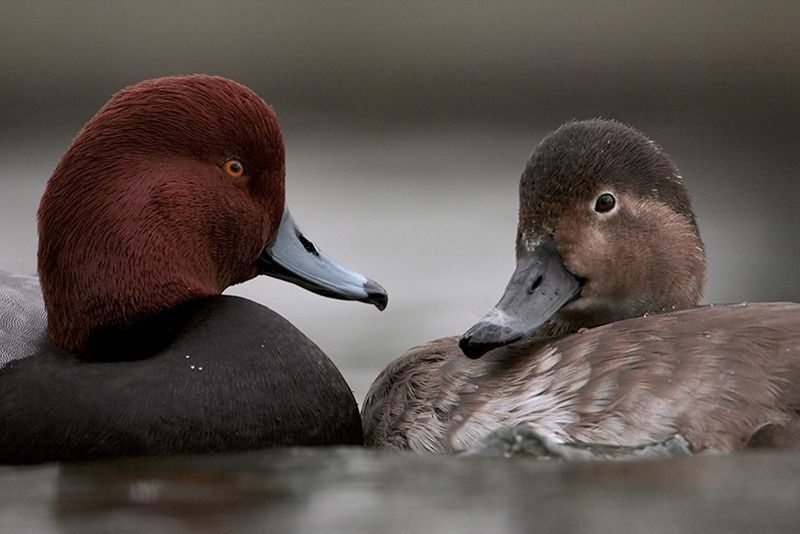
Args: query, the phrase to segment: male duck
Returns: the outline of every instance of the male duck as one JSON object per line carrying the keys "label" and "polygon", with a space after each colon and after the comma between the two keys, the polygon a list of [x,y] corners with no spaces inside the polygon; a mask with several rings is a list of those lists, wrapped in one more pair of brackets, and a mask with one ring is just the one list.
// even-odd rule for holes
{"label": "male duck", "polygon": [[704,251],[688,196],[672,160],[656,145],[637,131],[613,121],[593,120],[568,123],[546,137],[533,152],[521,177],[516,269],[498,305],[460,338],[443,338],[412,349],[388,366],[377,378],[363,403],[362,414],[367,444],[427,451],[466,450],[503,426],[530,428],[555,443],[583,442],[635,447],[683,435],[695,451],[710,449],[729,451],[751,445],[800,445],[800,305],[789,303],[718,305],[672,311],[697,304],[704,284]]}
{"label": "male duck", "polygon": [[124,455],[233,450],[275,445],[360,444],[363,439],[357,406],[347,383],[322,351],[287,321],[264,306],[239,298],[219,295],[227,287],[262,274],[282,278],[325,296],[369,302],[383,310],[388,295],[377,283],[340,266],[316,248],[296,227],[284,202],[284,147],[278,123],[270,107],[250,89],[224,78],[200,75],[149,80],[120,91],[86,124],[62,158],[49,181],[40,206],[38,267],[44,308],[35,277],[0,276],[0,462],[32,462],[87,459]]}

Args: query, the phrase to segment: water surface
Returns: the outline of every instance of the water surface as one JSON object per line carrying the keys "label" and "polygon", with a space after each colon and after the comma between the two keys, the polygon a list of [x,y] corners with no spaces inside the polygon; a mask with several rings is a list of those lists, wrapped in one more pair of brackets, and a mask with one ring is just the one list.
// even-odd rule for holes
{"label": "water surface", "polygon": [[423,455],[351,448],[317,449],[294,448],[224,455],[129,460],[80,465],[0,469],[0,532],[78,533],[129,532],[197,533],[208,532],[445,533],[609,532],[796,532],[800,519],[800,455],[769,453],[722,456],[708,455],[651,461],[561,464],[537,460]]}

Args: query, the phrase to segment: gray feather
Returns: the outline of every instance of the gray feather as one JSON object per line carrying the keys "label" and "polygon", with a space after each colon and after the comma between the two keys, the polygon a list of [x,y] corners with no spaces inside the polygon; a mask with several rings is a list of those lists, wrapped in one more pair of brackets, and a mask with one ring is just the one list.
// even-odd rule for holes
{"label": "gray feather", "polygon": [[38,353],[48,344],[46,332],[46,314],[38,278],[34,276],[19,275],[0,272],[0,369],[11,361]]}

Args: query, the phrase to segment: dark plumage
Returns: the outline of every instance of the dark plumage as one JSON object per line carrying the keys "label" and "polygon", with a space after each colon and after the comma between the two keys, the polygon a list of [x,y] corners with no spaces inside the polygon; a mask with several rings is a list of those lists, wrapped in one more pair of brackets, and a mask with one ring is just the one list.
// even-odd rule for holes
{"label": "dark plumage", "polygon": [[[0,371],[0,463],[86,460],[121,456],[240,450],[267,446],[347,444],[361,444],[362,434],[358,411],[348,384],[325,354],[296,328],[272,310],[242,298],[220,296],[190,302],[156,316],[140,328],[121,351],[115,342],[106,349],[114,352],[114,361],[98,360],[88,361],[53,346],[33,356],[12,362]],[[118,359],[123,351],[129,359]]]}

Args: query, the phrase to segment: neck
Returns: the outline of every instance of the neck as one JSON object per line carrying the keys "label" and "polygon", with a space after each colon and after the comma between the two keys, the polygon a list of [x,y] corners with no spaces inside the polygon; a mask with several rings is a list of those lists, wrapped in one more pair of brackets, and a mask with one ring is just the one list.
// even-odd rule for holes
{"label": "neck", "polygon": [[144,276],[132,276],[126,279],[107,282],[90,282],[86,279],[74,281],[69,281],[70,273],[53,276],[43,272],[41,278],[48,318],[48,336],[53,343],[72,352],[83,353],[89,351],[90,345],[104,345],[103,339],[117,336],[123,332],[130,332],[133,340],[137,325],[144,325],[186,302],[200,297],[219,294],[217,288],[205,287],[187,280],[158,280]]}
{"label": "neck", "polygon": [[[147,165],[132,159],[125,168],[114,167],[108,171],[114,178],[82,180],[67,154],[50,180],[39,209],[39,242],[38,267],[48,318],[48,334],[52,342],[72,352],[84,352],[92,335],[96,332],[133,325],[144,319],[198,297],[219,294],[226,286],[205,243],[190,238],[203,232],[185,232],[183,220],[172,220],[188,211],[176,201],[194,197],[184,194],[187,186],[180,182],[182,190],[165,189],[159,179],[166,166],[174,166],[176,162],[167,162],[160,166]],[[121,199],[125,201],[109,205],[109,199]]]}

